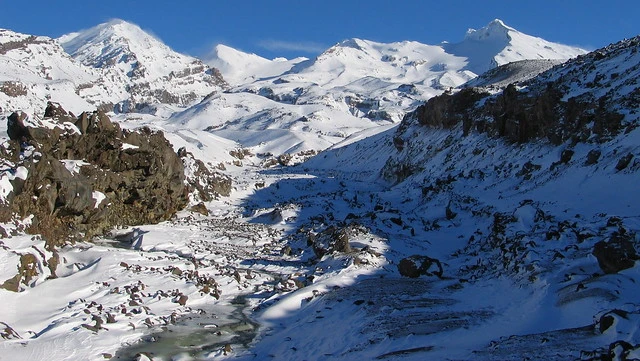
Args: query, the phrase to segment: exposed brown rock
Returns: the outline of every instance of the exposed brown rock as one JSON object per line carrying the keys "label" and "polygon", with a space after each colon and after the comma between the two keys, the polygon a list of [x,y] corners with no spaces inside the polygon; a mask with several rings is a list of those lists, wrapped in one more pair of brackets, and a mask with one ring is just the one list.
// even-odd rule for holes
{"label": "exposed brown rock", "polygon": [[[22,165],[28,169],[28,177],[23,183],[14,185],[14,193],[9,195],[11,211],[23,217],[31,214],[35,216],[27,232],[42,234],[49,245],[55,245],[79,237],[88,238],[105,232],[115,226],[121,226],[154,223],[167,219],[187,204],[187,190],[182,162],[162,133],[145,128],[137,131],[124,131],[103,112],[83,113],[77,118],[67,112],[57,103],[49,102],[45,115],[61,126],[52,127],[38,127],[31,124],[21,124],[22,113],[13,113],[9,120],[11,137],[29,141],[40,155],[37,159],[25,159]],[[82,160],[86,165],[79,166],[79,173],[71,173],[60,160]],[[105,199],[97,205],[94,194],[102,194]],[[69,123],[77,125],[82,134],[76,131]]]}

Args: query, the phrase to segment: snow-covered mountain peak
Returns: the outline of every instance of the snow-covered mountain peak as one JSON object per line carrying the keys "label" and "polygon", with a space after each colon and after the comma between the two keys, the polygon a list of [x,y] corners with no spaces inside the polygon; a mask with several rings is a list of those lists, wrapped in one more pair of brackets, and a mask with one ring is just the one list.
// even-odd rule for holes
{"label": "snow-covered mountain peak", "polygon": [[506,25],[501,19],[495,19],[486,26],[478,30],[474,29],[469,29],[466,34],[465,40],[472,41],[504,41],[508,42],[512,39],[509,35],[510,32],[517,32],[517,30],[511,27]]}
{"label": "snow-covered mountain peak", "polygon": [[103,70],[106,78],[121,85],[118,110],[123,111],[141,110],[151,104],[159,103],[186,106],[198,101],[208,94],[226,85],[218,71],[210,68],[200,60],[174,51],[157,38],[134,24],[119,19],[115,19],[86,30],[64,36],[58,40],[70,55],[85,65]]}
{"label": "snow-covered mountain peak", "polygon": [[86,30],[76,33],[72,36],[62,37],[59,40],[67,52],[86,65],[101,68],[112,66],[116,63],[131,63],[130,55],[136,55],[136,60],[149,61],[155,60],[154,54],[161,57],[180,58],[180,56],[159,40],[144,31],[138,26],[119,19],[115,19]]}
{"label": "snow-covered mountain peak", "polygon": [[330,48],[331,49],[339,47],[344,48],[352,48],[358,50],[363,50],[363,47],[366,46],[366,41],[356,38],[349,38],[351,39],[346,39],[335,45],[334,47]]}
{"label": "snow-covered mountain peak", "polygon": [[257,66],[261,66],[271,62],[267,59],[252,53],[247,53],[223,44],[217,44],[214,48],[207,56],[205,60],[206,63],[219,69],[225,76],[225,78],[234,78],[234,73],[238,73],[245,69]]}
{"label": "snow-covered mountain peak", "polygon": [[441,44],[447,53],[469,58],[467,69],[479,75],[495,67],[519,60],[552,59],[569,59],[586,53],[585,49],[550,42],[543,39],[525,34],[507,25],[499,19],[495,19],[486,26],[477,30],[470,29],[462,42]]}
{"label": "snow-covered mountain peak", "polygon": [[219,43],[205,58],[205,63],[220,70],[226,81],[233,85],[241,84],[282,74],[290,70],[295,64],[308,59],[304,58],[298,58],[290,60],[283,58],[278,58],[270,60],[253,53],[247,53],[237,49]]}

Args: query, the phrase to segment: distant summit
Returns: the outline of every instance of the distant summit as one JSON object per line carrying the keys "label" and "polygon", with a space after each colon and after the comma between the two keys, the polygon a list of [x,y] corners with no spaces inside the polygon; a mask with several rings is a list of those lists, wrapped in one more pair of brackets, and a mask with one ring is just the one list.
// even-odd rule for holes
{"label": "distant summit", "polygon": [[295,64],[308,59],[304,58],[297,58],[290,60],[283,58],[279,58],[271,60],[262,57],[252,53],[247,53],[219,43],[204,59],[205,63],[220,70],[226,81],[233,85],[254,81],[263,78],[276,76],[289,71]]}
{"label": "distant summit", "polygon": [[506,25],[503,21],[499,19],[495,19],[486,26],[478,30],[474,29],[469,29],[465,36],[465,40],[470,41],[510,41],[509,32],[512,31],[518,31],[513,28]]}
{"label": "distant summit", "polygon": [[161,41],[143,30],[138,26],[119,19],[115,19],[86,30],[64,36],[58,39],[66,51],[75,59],[87,66],[102,69],[108,79],[113,79],[125,89],[126,97],[116,105],[116,111],[126,112],[135,111],[149,112],[153,104],[164,104],[186,106],[198,101],[215,89],[225,86],[225,82],[217,70],[211,68],[198,59],[175,52]]}
{"label": "distant summit", "polygon": [[443,48],[449,53],[469,59],[468,69],[478,75],[482,74],[488,70],[514,61],[542,59],[568,59],[586,53],[586,50],[575,47],[550,42],[543,39],[525,34],[507,25],[501,19],[495,19],[486,26],[477,30],[469,29],[462,42],[450,44],[443,44]]}

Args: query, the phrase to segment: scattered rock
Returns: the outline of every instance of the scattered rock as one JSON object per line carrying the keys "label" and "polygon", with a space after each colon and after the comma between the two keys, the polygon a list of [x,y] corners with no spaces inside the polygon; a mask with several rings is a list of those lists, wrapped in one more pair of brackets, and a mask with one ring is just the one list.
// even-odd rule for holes
{"label": "scattered rock", "polygon": [[225,344],[223,349],[223,353],[225,356],[231,353],[232,352],[232,348],[230,344]]}
{"label": "scattered rock", "polygon": [[308,244],[313,246],[313,250],[317,257],[321,257],[326,254],[334,252],[347,253],[353,252],[349,242],[350,238],[360,234],[368,233],[368,230],[361,225],[355,222],[343,227],[330,226],[323,231],[317,234],[309,234]]}
{"label": "scattered rock", "polygon": [[181,294],[177,299],[177,301],[176,301],[179,305],[184,306],[186,305],[188,298],[188,296]]}
{"label": "scattered rock", "polygon": [[620,171],[623,170],[628,167],[630,163],[633,158],[634,157],[632,153],[629,153],[627,154],[621,158],[619,160],[616,166],[616,170]]}
{"label": "scattered rock", "polygon": [[452,220],[457,216],[457,212],[455,212],[452,210],[451,203],[452,203],[450,200],[446,207],[445,211],[445,215],[447,220]]}
{"label": "scattered rock", "polygon": [[33,254],[27,253],[20,256],[20,259],[18,267],[18,273],[13,277],[5,281],[0,287],[8,290],[16,292],[20,291],[22,285],[29,287],[33,279],[37,278],[39,271],[39,265],[37,257]]}
{"label": "scattered rock", "polygon": [[562,164],[568,164],[569,162],[572,158],[575,153],[573,150],[569,149],[564,149],[561,154],[560,161]]}
{"label": "scattered rock", "polygon": [[586,162],[585,160],[585,165],[592,165],[597,163],[601,155],[601,151],[598,149],[593,149],[588,152]]}
{"label": "scattered rock", "polygon": [[600,333],[604,333],[620,319],[620,318],[627,319],[629,313],[625,311],[616,309],[605,313],[600,317],[597,323],[598,330]]}
{"label": "scattered rock", "polygon": [[0,336],[5,340],[17,339],[21,339],[22,337],[10,326],[8,324],[4,322],[0,322],[0,325],[2,325],[2,327],[0,330]]}
{"label": "scattered rock", "polygon": [[195,212],[205,216],[209,216],[209,212],[207,208],[204,204],[205,203],[201,202],[191,207],[190,210],[193,212]]}
{"label": "scattered rock", "polygon": [[516,177],[517,176],[523,177],[524,180],[529,180],[532,178],[533,172],[537,171],[537,170],[541,169],[541,166],[537,164],[532,163],[531,161],[527,161],[527,162],[523,164],[522,168],[516,173]]}

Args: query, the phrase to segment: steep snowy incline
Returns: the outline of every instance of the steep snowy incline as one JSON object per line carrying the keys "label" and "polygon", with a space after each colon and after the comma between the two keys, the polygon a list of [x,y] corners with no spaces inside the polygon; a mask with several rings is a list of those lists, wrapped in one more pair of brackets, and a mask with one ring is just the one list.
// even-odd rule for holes
{"label": "steep snowy incline", "polygon": [[[82,96],[88,92],[86,88],[100,79],[100,72],[86,67],[72,59],[55,40],[47,37],[27,35],[0,28],[0,111],[8,112],[19,109],[31,114],[41,110],[47,99],[54,99],[68,104],[68,108],[78,113],[87,109],[94,108],[100,104],[90,105],[91,99]],[[109,100],[109,95],[104,91],[97,92],[105,102]]]}
{"label": "steep snowy incline", "polygon": [[120,111],[141,110],[143,107],[157,103],[185,106],[200,100],[208,94],[226,85],[218,71],[206,65],[197,59],[177,53],[136,25],[120,20],[113,20],[87,30],[63,36],[58,39],[67,52],[87,66],[102,69],[105,73],[104,77],[112,79],[119,84],[121,89],[128,90],[127,98],[121,99]]}
{"label": "steep snowy incline", "polygon": [[[343,86],[345,87],[357,80],[369,77],[400,83],[431,85],[436,76],[450,71],[454,73],[459,72],[465,67],[465,59],[448,54],[440,47],[408,41],[385,44],[361,39],[349,39],[335,45],[324,52],[311,62],[301,63],[282,79],[293,80],[302,77],[310,82],[316,83],[322,86],[334,88]],[[437,80],[433,85],[451,86],[455,84],[441,84]]]}

